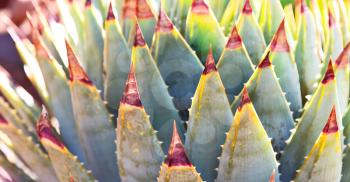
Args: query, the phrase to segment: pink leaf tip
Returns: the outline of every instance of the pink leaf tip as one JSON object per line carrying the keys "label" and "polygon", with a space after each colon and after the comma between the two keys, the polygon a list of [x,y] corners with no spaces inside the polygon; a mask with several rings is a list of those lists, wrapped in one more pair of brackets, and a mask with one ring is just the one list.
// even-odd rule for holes
{"label": "pink leaf tip", "polygon": [[194,13],[199,14],[208,14],[209,12],[209,7],[207,3],[203,0],[193,0],[191,7],[191,11]]}
{"label": "pink leaf tip", "polygon": [[178,133],[177,130],[176,126],[176,122],[174,120],[173,129],[173,134],[171,143],[169,149],[167,157],[165,161],[165,164],[169,166],[167,167],[175,167],[188,166],[192,166],[192,165],[187,156],[185,152],[185,150]]}
{"label": "pink leaf tip", "polygon": [[138,19],[146,19],[153,18],[154,16],[152,11],[150,5],[149,5],[147,0],[136,0],[136,15]]}
{"label": "pink leaf tip", "polygon": [[169,18],[166,14],[164,10],[161,9],[160,11],[158,20],[156,30],[160,32],[171,32],[173,29],[173,24]]}
{"label": "pink leaf tip", "polygon": [[329,63],[327,69],[327,70],[322,81],[323,84],[325,84],[329,82],[330,81],[334,80],[335,76],[332,64],[332,60],[330,58]]}
{"label": "pink leaf tip", "polygon": [[273,38],[270,47],[272,52],[273,51],[279,51],[284,52],[284,51],[288,52],[290,49],[286,34],[285,27],[285,20],[283,19],[278,28],[278,29],[275,34]]}
{"label": "pink leaf tip", "polygon": [[210,48],[209,51],[206,61],[205,65],[205,69],[203,71],[204,76],[206,74],[208,74],[212,72],[217,71],[213,55],[212,50],[212,48]]}
{"label": "pink leaf tip", "polygon": [[40,139],[44,139],[48,140],[54,144],[62,149],[66,148],[65,147],[63,143],[58,139],[54,132],[50,122],[48,114],[45,108],[43,108],[43,109],[38,122],[36,128],[37,133]]}
{"label": "pink leaf tip", "polygon": [[252,14],[252,8],[250,2],[250,0],[246,0],[244,4],[244,6],[242,10],[242,13],[245,14]]}
{"label": "pink leaf tip", "polygon": [[33,27],[32,28],[32,34],[31,32],[32,40],[33,44],[35,48],[36,54],[38,57],[42,57],[48,59],[51,57],[40,37],[40,35],[38,31]]}
{"label": "pink leaf tip", "polygon": [[268,52],[267,53],[262,61],[259,63],[258,68],[263,68],[271,66],[271,62],[269,57],[270,53],[270,51]]}
{"label": "pink leaf tip", "polygon": [[83,82],[87,84],[92,85],[92,83],[88,76],[84,70],[79,63],[70,45],[66,39],[65,41],[67,52],[68,61],[69,65],[68,64],[70,79],[72,81],[77,80]]}
{"label": "pink leaf tip", "polygon": [[328,9],[328,18],[329,16],[328,21],[328,25],[330,28],[335,26],[336,25],[336,21],[330,9]]}
{"label": "pink leaf tip", "polygon": [[330,114],[327,122],[324,128],[323,129],[323,133],[328,134],[337,132],[339,128],[338,127],[336,115],[336,110],[334,105],[333,107]]}
{"label": "pink leaf tip", "polygon": [[305,0],[300,0],[300,11],[302,14],[308,10],[307,4],[306,4]]}
{"label": "pink leaf tip", "polygon": [[244,86],[241,100],[239,105],[238,108],[239,111],[242,109],[245,104],[251,103],[251,102],[246,86]]}
{"label": "pink leaf tip", "polygon": [[121,104],[122,103],[138,107],[142,107],[142,104],[138,90],[137,82],[135,77],[135,73],[133,63],[131,63],[130,70],[128,76],[128,80],[127,78],[126,84],[123,95],[121,100]]}
{"label": "pink leaf tip", "polygon": [[141,29],[138,23],[136,21],[135,28],[136,34],[135,32],[134,46],[145,46],[146,44],[146,43],[143,36]]}
{"label": "pink leaf tip", "polygon": [[8,122],[0,113],[0,124],[2,124],[7,125],[8,123]]}
{"label": "pink leaf tip", "polygon": [[115,20],[115,15],[114,15],[112,3],[110,2],[108,11],[106,19],[107,21],[114,20]]}
{"label": "pink leaf tip", "polygon": [[226,45],[226,48],[229,49],[233,50],[234,49],[242,47],[242,40],[240,36],[236,27],[235,25],[232,29],[230,36]]}

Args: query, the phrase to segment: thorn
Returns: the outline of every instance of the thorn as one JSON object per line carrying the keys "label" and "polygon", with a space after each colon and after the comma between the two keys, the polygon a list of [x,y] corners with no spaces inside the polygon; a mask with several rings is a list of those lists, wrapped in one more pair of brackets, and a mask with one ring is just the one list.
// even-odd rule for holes
{"label": "thorn", "polygon": [[173,134],[171,143],[169,149],[167,157],[164,163],[168,165],[169,167],[188,166],[192,166],[192,165],[187,156],[184,148],[176,128],[176,123],[174,120],[173,125]]}
{"label": "thorn", "polygon": [[305,97],[308,101],[311,100],[312,96],[313,95],[306,95]]}
{"label": "thorn", "polygon": [[270,51],[268,51],[265,56],[263,60],[259,63],[258,68],[263,68],[271,66],[271,60],[270,62],[269,57]]}
{"label": "thorn", "polygon": [[285,20],[283,17],[283,19],[278,28],[278,29],[275,34],[271,42],[270,47],[271,51],[275,51],[288,52],[290,51],[290,49],[286,34],[285,27]]}
{"label": "thorn", "polygon": [[171,32],[173,29],[173,24],[167,15],[165,11],[161,8],[159,14],[156,30],[156,31],[163,32]]}
{"label": "thorn", "polygon": [[205,65],[205,69],[203,70],[203,74],[205,75],[215,71],[217,71],[214,59],[212,52],[212,48],[210,47],[208,55],[206,61]]}
{"label": "thorn", "polygon": [[65,41],[67,52],[68,61],[69,65],[68,64],[70,79],[71,81],[78,80],[87,84],[92,85],[92,83],[88,77],[86,73],[79,63],[70,45],[66,39]]}
{"label": "thorn", "polygon": [[135,47],[140,46],[144,46],[146,45],[142,32],[138,23],[139,22],[136,22],[135,27],[136,32],[135,34],[134,45]]}
{"label": "thorn", "polygon": [[41,140],[44,139],[45,139],[51,142],[55,145],[62,149],[66,148],[65,147],[64,145],[58,138],[55,134],[52,127],[50,122],[48,113],[44,105],[39,119],[36,126],[36,130],[38,135]]}
{"label": "thorn", "polygon": [[110,2],[108,12],[106,19],[108,21],[110,21],[115,20],[115,16],[113,10],[112,2]]}
{"label": "thorn", "polygon": [[244,86],[243,89],[242,98],[238,107],[238,111],[242,111],[241,110],[245,104],[251,103],[251,102],[246,86]]}
{"label": "thorn", "polygon": [[246,0],[243,8],[242,11],[243,14],[252,14],[252,8],[249,0]]}
{"label": "thorn", "polygon": [[209,12],[209,7],[207,3],[203,0],[193,0],[191,7],[191,12],[198,14],[208,14]]}
{"label": "thorn", "polygon": [[240,36],[236,27],[236,25],[234,25],[231,32],[230,36],[226,45],[226,48],[229,49],[233,50],[238,48],[242,47],[242,40]]}
{"label": "thorn", "polygon": [[325,84],[329,82],[330,81],[334,80],[335,77],[333,68],[332,64],[332,60],[330,58],[329,63],[327,69],[327,70],[322,81],[323,84]]}
{"label": "thorn", "polygon": [[335,106],[333,106],[327,122],[322,132],[326,134],[328,134],[338,132],[338,127],[336,115],[336,111]]}

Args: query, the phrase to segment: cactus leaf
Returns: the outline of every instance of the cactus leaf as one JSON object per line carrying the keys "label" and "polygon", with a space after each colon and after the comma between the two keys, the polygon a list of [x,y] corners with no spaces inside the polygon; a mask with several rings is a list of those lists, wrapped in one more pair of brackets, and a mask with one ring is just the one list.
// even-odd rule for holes
{"label": "cactus leaf", "polygon": [[184,126],[180,118],[168,92],[165,82],[164,82],[158,69],[155,62],[152,57],[148,47],[144,39],[141,31],[137,23],[136,26],[136,32],[134,46],[132,50],[132,62],[135,68],[135,73],[138,86],[143,105],[145,109],[146,113],[150,115],[150,119],[152,123],[153,128],[158,131],[157,136],[160,141],[164,142],[163,151],[167,151],[171,140],[171,138],[168,134],[172,128],[172,121],[175,119],[182,134],[184,131]]}
{"label": "cactus leaf", "polygon": [[[246,84],[247,89],[250,97],[253,103],[255,109],[269,137],[272,138],[272,144],[275,151],[280,154],[284,147],[286,141],[290,135],[290,131],[294,126],[294,122],[286,99],[282,91],[282,89],[278,81],[270,60],[270,51],[268,51],[264,57],[251,77]],[[239,105],[243,92],[241,92],[238,98],[231,104],[232,111],[236,111]]]}
{"label": "cactus leaf", "polygon": [[135,76],[134,66],[131,65],[123,96],[120,103],[119,112],[117,123],[117,147],[118,163],[120,174],[122,181],[155,181],[158,175],[159,168],[164,157],[164,154],[148,116],[142,105]]}
{"label": "cactus leaf", "polygon": [[84,52],[83,57],[80,58],[82,64],[91,80],[96,87],[103,92],[103,50],[104,44],[103,35],[102,22],[99,17],[97,9],[93,6],[88,4],[91,0],[87,0],[85,5],[84,14],[84,24],[83,28],[85,32],[84,43]]}
{"label": "cactus leaf", "polygon": [[265,40],[266,44],[269,44],[277,30],[284,16],[284,13],[280,0],[263,0],[262,3],[259,19],[259,23],[264,35]]}
{"label": "cactus leaf", "polygon": [[188,120],[188,110],[191,104],[191,99],[193,96],[201,74],[203,70],[203,65],[181,35],[163,10],[160,10],[158,21],[152,47],[152,54],[165,83],[168,87],[168,91],[174,102],[176,108],[185,115],[183,120]]}
{"label": "cactus leaf", "polygon": [[300,113],[299,112],[302,107],[301,91],[300,88],[299,77],[296,63],[287,39],[287,35],[285,27],[285,23],[284,18],[276,31],[276,33],[272,39],[271,43],[269,46],[270,52],[271,50],[270,56],[272,64],[275,66],[274,68],[277,78],[279,78],[279,82],[282,89],[286,94],[287,101],[291,103],[290,108],[294,113],[294,117],[298,117]]}
{"label": "cactus leaf", "polygon": [[105,76],[104,85],[104,98],[108,103],[108,107],[111,109],[116,110],[119,108],[119,104],[124,88],[130,66],[131,58],[131,53],[129,49],[126,41],[123,36],[121,28],[118,21],[115,18],[111,4],[110,4],[109,8],[109,12],[107,18],[105,22],[105,31],[104,54],[104,60],[103,64]]}
{"label": "cactus leaf", "polygon": [[186,136],[185,148],[190,159],[196,167],[199,173],[201,173],[203,180],[210,181],[216,180],[217,173],[214,169],[218,167],[220,161],[216,158],[221,154],[221,145],[224,144],[225,138],[225,134],[229,129],[233,120],[233,115],[230,109],[230,106],[219,74],[216,69],[214,59],[210,49],[205,67],[193,99],[191,108]]}
{"label": "cactus leaf", "polygon": [[189,160],[185,152],[185,150],[178,133],[176,128],[176,124],[174,121],[172,140],[169,149],[167,157],[162,165],[160,170],[160,174],[158,178],[158,182],[202,182],[202,180],[200,176],[197,172],[195,168]]}
{"label": "cactus leaf", "polygon": [[[271,175],[271,171],[278,171],[277,166],[277,162],[275,158],[275,154],[268,136],[261,123],[252,103],[251,103],[246,86],[243,90],[243,95],[236,113],[231,127],[226,138],[226,139],[220,159],[220,163],[218,173],[218,182],[233,181],[253,181],[251,182],[260,181],[268,181]],[[255,175],[250,175],[252,171],[260,171],[253,174]]]}
{"label": "cactus leaf", "polygon": [[344,115],[348,103],[349,97],[349,90],[350,80],[349,82],[350,76],[349,70],[350,52],[350,42],[349,42],[335,61],[334,67],[335,66],[334,70],[337,82],[337,86],[338,96],[340,108],[341,113]]}
{"label": "cactus leaf", "polygon": [[238,33],[236,26],[235,25],[232,29],[231,33],[225,48],[219,60],[217,65],[219,73],[225,88],[226,93],[228,97],[230,103],[233,101],[234,97],[239,94],[243,87],[253,73],[254,67],[250,59],[246,49],[243,43],[241,38]]}
{"label": "cactus leaf", "polygon": [[219,24],[216,19],[214,14],[209,6],[205,0],[193,0],[186,22],[186,27],[185,36],[187,41],[191,47],[195,50],[198,57],[199,57],[203,64],[205,63],[206,57],[209,51],[210,45],[213,50],[215,60],[218,60],[225,45],[226,39],[221,29]]}
{"label": "cactus leaf", "polygon": [[69,84],[72,98],[73,111],[79,139],[83,147],[84,154],[87,160],[86,167],[92,171],[95,178],[102,181],[120,181],[119,178],[118,169],[116,163],[116,158],[115,151],[116,147],[114,142],[115,138],[114,126],[110,120],[109,114],[106,107],[101,98],[100,94],[95,86],[93,86],[91,81],[88,77],[86,73],[80,65],[71,47],[68,42],[66,42],[69,65],[70,76],[70,80]]}
{"label": "cactus leaf", "polygon": [[335,106],[334,105],[326,124],[324,127],[322,132],[318,138],[315,143],[300,169],[294,181],[297,182],[305,182],[303,181],[316,182],[339,181],[341,177],[342,161],[342,147],[341,136],[340,131],[338,127],[336,116]]}
{"label": "cactus leaf", "polygon": [[256,18],[253,14],[253,11],[251,5],[250,0],[245,0],[245,2],[243,8],[239,17],[237,21],[237,28],[238,32],[241,37],[253,64],[258,65],[261,58],[266,48],[266,45],[263,33],[260,27]]}
{"label": "cactus leaf", "polygon": [[[296,126],[295,133],[291,136],[290,141],[287,145],[280,160],[281,165],[280,168],[281,176],[281,180],[286,181],[293,180],[296,170],[301,167],[304,157],[308,155],[327,121],[325,118],[329,118],[328,117],[334,104],[338,108],[339,108],[337,93],[337,89],[334,72],[332,66],[332,62],[330,61],[327,71],[323,79],[316,90],[309,102],[305,104],[303,115],[302,113],[301,119]],[[337,115],[338,126],[342,126],[341,115],[340,110],[341,109],[336,109]]]}
{"label": "cactus leaf", "polygon": [[50,122],[49,117],[47,112],[44,107],[39,120],[37,124],[37,132],[41,142],[45,148],[48,153],[49,158],[51,159],[53,167],[55,170],[56,174],[60,181],[94,181],[93,177],[86,170],[73,154],[69,152],[69,151],[56,135],[54,132]]}
{"label": "cactus leaf", "polygon": [[[61,67],[57,62],[50,54],[44,44],[38,33],[33,29],[32,35],[32,39],[34,43],[36,51],[36,56],[40,67],[44,76],[45,85],[47,86],[47,90],[50,95],[55,97],[50,97],[49,103],[49,107],[58,121],[62,138],[65,143],[70,151],[77,155],[81,161],[85,162],[82,149],[77,134],[74,118],[72,104],[71,96],[69,88],[68,81]],[[56,91],[61,90],[58,92]]]}
{"label": "cactus leaf", "polygon": [[320,62],[321,64],[321,59],[317,51],[318,47],[317,41],[320,41],[317,35],[316,26],[313,15],[308,8],[304,1],[303,1],[298,12],[300,12],[300,20],[298,33],[298,37],[295,50],[295,58],[299,74],[300,83],[302,98],[304,104],[306,102],[305,97],[306,95],[313,94],[315,89],[314,84],[317,83],[319,78],[316,76],[321,72]]}

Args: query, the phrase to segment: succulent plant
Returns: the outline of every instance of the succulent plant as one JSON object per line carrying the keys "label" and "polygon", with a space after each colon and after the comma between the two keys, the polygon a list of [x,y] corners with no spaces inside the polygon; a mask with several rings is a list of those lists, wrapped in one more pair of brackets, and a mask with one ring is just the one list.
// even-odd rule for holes
{"label": "succulent plant", "polygon": [[65,181],[138,182],[153,181],[166,182],[237,181],[268,182],[287,181],[350,182],[350,107],[349,103],[350,81],[350,0],[309,0],[296,0],[292,5],[289,1],[267,0],[118,0],[107,2],[103,0],[56,0],[58,14],[51,12],[44,16],[43,7],[35,6],[35,12],[27,15],[32,35],[26,38],[18,27],[11,25],[8,30],[24,63],[27,75],[39,94],[43,103],[42,107],[0,67],[0,181],[35,181],[46,182]]}

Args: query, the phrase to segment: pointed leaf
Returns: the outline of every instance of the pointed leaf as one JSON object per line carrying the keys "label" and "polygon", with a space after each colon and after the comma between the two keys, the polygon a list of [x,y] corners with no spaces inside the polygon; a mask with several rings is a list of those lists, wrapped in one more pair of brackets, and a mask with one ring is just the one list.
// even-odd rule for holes
{"label": "pointed leaf", "polygon": [[[275,151],[280,154],[284,147],[286,141],[290,135],[290,131],[294,126],[294,122],[289,108],[285,97],[283,93],[280,85],[278,81],[274,70],[270,61],[269,52],[267,53],[260,63],[258,67],[253,74],[246,84],[247,89],[256,111],[269,137],[272,138],[272,144]],[[239,105],[243,93],[242,91],[236,99],[231,105],[232,111],[236,111]]]}
{"label": "pointed leaf", "polygon": [[[226,139],[220,159],[220,163],[218,171],[218,182],[235,181],[244,181],[248,182],[263,181],[268,181],[271,175],[271,171],[276,170],[277,172],[277,163],[273,149],[269,139],[250,100],[247,89],[244,86],[243,95],[238,110],[237,110],[231,127],[227,135]],[[254,175],[251,175],[253,171]]]}
{"label": "pointed leaf", "polygon": [[337,100],[335,76],[333,71],[331,61],[328,67],[328,69],[322,81],[319,85],[309,102],[305,104],[304,111],[296,127],[296,129],[291,137],[285,149],[280,161],[281,165],[280,170],[282,174],[281,176],[281,180],[286,181],[292,180],[294,178],[296,170],[301,167],[303,161],[305,156],[311,151],[312,147],[317,139],[325,124],[330,113],[333,105],[335,105],[337,113],[338,125],[342,127],[341,120],[341,115],[338,102]]}
{"label": "pointed leaf", "polygon": [[117,123],[117,141],[116,139],[117,146],[118,164],[122,181],[156,181],[158,174],[159,168],[164,157],[164,155],[160,143],[157,138],[156,133],[153,129],[149,118],[142,105],[135,76],[134,66],[132,64],[131,66],[128,78],[120,105]]}
{"label": "pointed leaf", "polygon": [[87,0],[84,11],[84,26],[83,28],[85,33],[84,42],[84,52],[82,60],[82,64],[95,86],[100,90],[103,90],[103,49],[104,45],[103,36],[102,21],[99,19],[96,8],[87,2],[92,0]]}
{"label": "pointed leaf", "polygon": [[152,57],[148,47],[144,39],[138,24],[136,24],[136,34],[135,39],[134,46],[132,50],[132,62],[135,68],[135,73],[138,86],[142,102],[145,109],[146,113],[150,115],[150,119],[153,127],[157,132],[158,139],[165,143],[162,147],[163,151],[167,151],[171,140],[169,133],[172,128],[172,121],[176,120],[177,124],[180,129],[181,133],[184,133],[184,126],[176,110],[169,94],[166,86],[157,67],[155,62]]}
{"label": "pointed leaf", "polygon": [[45,85],[47,86],[47,90],[50,96],[49,105],[50,109],[58,120],[61,133],[63,141],[65,142],[69,150],[79,157],[81,161],[85,162],[85,158],[83,154],[82,147],[77,136],[77,132],[74,119],[71,97],[67,79],[62,69],[48,51],[38,33],[33,29],[32,35],[32,39],[34,43],[36,50],[36,56],[44,77]]}
{"label": "pointed leaf", "polygon": [[292,54],[292,50],[290,48],[289,43],[287,39],[287,34],[285,28],[285,24],[284,19],[280,25],[269,46],[270,51],[271,51],[270,55],[272,64],[275,66],[274,68],[277,78],[279,78],[279,82],[282,89],[286,94],[287,101],[291,103],[290,108],[293,112],[293,117],[299,117],[302,106],[301,92],[300,88],[299,77],[297,68],[296,63]]}
{"label": "pointed leaf", "polygon": [[230,31],[233,26],[232,26],[236,21],[238,18],[243,7],[245,1],[243,0],[230,0],[226,7],[226,8],[224,12],[220,21],[220,25],[225,28],[224,29],[225,34],[229,34]]}
{"label": "pointed leaf", "polygon": [[320,66],[321,60],[317,51],[317,41],[320,41],[317,35],[314,19],[312,14],[309,10],[305,3],[299,8],[302,9],[300,16],[301,20],[298,32],[298,38],[295,50],[295,58],[299,74],[300,84],[303,102],[304,103],[306,102],[305,97],[306,95],[313,94],[316,88],[314,85],[318,82],[318,79],[321,68]]}
{"label": "pointed leaf", "polygon": [[224,47],[226,39],[212,11],[208,5],[205,0],[193,0],[189,13],[187,17],[185,37],[190,46],[195,50],[197,55],[204,65],[210,46],[213,50],[215,60],[218,60]]}
{"label": "pointed leaf", "polygon": [[294,181],[297,182],[305,181],[316,182],[339,181],[341,177],[342,161],[342,156],[341,135],[337,123],[335,107],[333,105],[333,108],[326,124],[322,132],[316,141],[313,147],[310,152],[306,158],[297,175]]}
{"label": "pointed leaf", "polygon": [[221,154],[221,145],[224,144],[225,138],[225,133],[229,130],[233,117],[220,76],[216,69],[214,59],[211,50],[210,51],[206,63],[206,65],[200,80],[192,102],[192,106],[191,106],[185,145],[188,156],[205,181],[212,181],[216,179],[217,173],[214,169],[218,167],[220,161],[216,158]]}
{"label": "pointed leaf", "polygon": [[115,151],[116,147],[114,142],[115,138],[114,126],[110,120],[110,117],[105,105],[102,100],[98,91],[92,84],[86,73],[80,65],[69,44],[66,43],[69,63],[70,76],[70,80],[69,84],[72,98],[72,102],[75,120],[79,139],[83,147],[84,154],[87,162],[86,165],[88,169],[92,170],[93,174],[97,180],[106,181],[120,181],[119,178],[118,169],[116,163],[116,158]]}
{"label": "pointed leaf", "polygon": [[244,6],[239,17],[237,21],[237,29],[240,36],[241,36],[245,46],[253,64],[256,65],[258,64],[265,50],[266,46],[264,36],[259,26],[258,22],[256,18],[253,14],[253,11],[250,2],[250,0],[245,0]]}
{"label": "pointed leaf", "polygon": [[168,87],[169,94],[173,97],[173,101],[177,109],[186,116],[183,120],[188,120],[188,110],[191,104],[191,99],[193,96],[201,74],[203,67],[200,61],[182,36],[174,26],[163,10],[161,12],[159,16],[152,48],[152,54],[165,83]]}
{"label": "pointed leaf", "polygon": [[174,121],[173,134],[171,144],[168,153],[167,157],[161,167],[160,171],[160,175],[158,178],[158,182],[202,182],[202,180],[200,176],[197,172],[195,168],[189,160],[185,152],[185,150],[178,133],[176,128],[176,124]]}
{"label": "pointed leaf", "polygon": [[119,104],[125,84],[127,77],[128,71],[130,67],[131,58],[131,54],[126,41],[122,33],[119,23],[115,17],[112,9],[110,4],[108,16],[105,22],[105,28],[104,51],[104,60],[103,64],[105,76],[104,79],[104,98],[107,102],[109,108],[116,110],[119,108]]}
{"label": "pointed leaf", "polygon": [[244,85],[248,80],[252,74],[254,70],[254,65],[252,64],[248,54],[240,36],[239,35],[236,26],[234,26],[225,48],[217,64],[219,73],[225,88],[226,93],[228,97],[230,103],[233,101],[234,97],[239,94],[242,89]]}
{"label": "pointed leaf", "polygon": [[42,112],[39,120],[37,124],[37,133],[51,160],[56,173],[60,181],[94,181],[93,177],[86,170],[83,166],[77,159],[64,145],[58,138],[54,132],[50,122],[48,114],[44,108]]}

